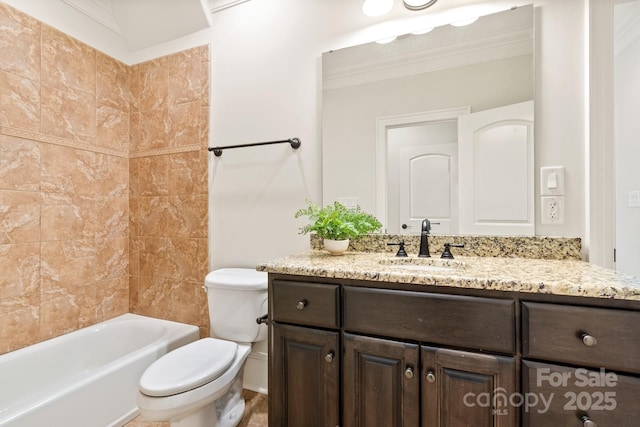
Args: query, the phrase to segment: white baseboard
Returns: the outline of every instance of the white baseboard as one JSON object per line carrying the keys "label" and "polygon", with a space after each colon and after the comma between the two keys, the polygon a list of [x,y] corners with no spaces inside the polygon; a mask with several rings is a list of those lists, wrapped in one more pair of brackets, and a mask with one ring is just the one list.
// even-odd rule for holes
{"label": "white baseboard", "polygon": [[249,354],[245,363],[244,374],[243,388],[256,392],[264,394],[268,394],[268,357],[266,352],[253,352]]}

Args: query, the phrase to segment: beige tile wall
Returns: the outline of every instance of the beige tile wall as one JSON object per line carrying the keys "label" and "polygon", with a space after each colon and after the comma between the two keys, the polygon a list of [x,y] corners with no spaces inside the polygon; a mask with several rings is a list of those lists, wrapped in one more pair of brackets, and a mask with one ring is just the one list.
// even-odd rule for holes
{"label": "beige tile wall", "polygon": [[209,47],[198,47],[131,68],[0,2],[0,238],[0,354],[131,311],[199,325],[204,334],[207,329],[206,302],[200,286],[207,271],[207,157],[209,65]]}
{"label": "beige tile wall", "polygon": [[209,48],[204,46],[132,66],[131,91],[134,95],[131,106],[130,213],[130,280],[131,310],[136,313],[199,325],[203,336],[208,336],[208,318],[206,295],[201,287],[208,270],[207,222],[208,218],[207,185],[209,86]]}

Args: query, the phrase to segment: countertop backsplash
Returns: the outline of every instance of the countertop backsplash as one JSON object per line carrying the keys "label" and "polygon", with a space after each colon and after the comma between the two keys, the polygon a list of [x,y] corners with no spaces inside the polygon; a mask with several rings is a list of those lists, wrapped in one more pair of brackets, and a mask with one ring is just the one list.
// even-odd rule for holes
{"label": "countertop backsplash", "polygon": [[[496,257],[513,257],[535,259],[564,260],[581,260],[581,238],[575,238],[530,236],[461,236],[429,235],[429,248],[432,257],[439,257],[443,250],[445,243],[464,244],[464,248],[450,248],[455,256]],[[350,242],[348,251],[365,252],[397,252],[398,246],[388,246],[387,243],[397,243],[404,240],[407,253],[411,256],[418,253],[420,239],[420,235],[378,234],[370,234],[358,240]],[[320,250],[323,248],[323,239],[314,234],[310,234],[310,249]]]}

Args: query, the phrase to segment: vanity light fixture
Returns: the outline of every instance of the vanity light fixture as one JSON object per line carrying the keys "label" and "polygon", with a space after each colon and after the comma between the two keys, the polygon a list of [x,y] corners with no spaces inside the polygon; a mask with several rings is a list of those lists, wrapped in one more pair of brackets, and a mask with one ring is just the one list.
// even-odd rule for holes
{"label": "vanity light fixture", "polygon": [[403,0],[404,5],[407,9],[412,10],[420,10],[425,9],[431,6],[437,2],[437,0]]}
{"label": "vanity light fixture", "polygon": [[371,17],[381,16],[387,13],[392,9],[393,5],[393,0],[365,0],[362,9],[364,14]]}

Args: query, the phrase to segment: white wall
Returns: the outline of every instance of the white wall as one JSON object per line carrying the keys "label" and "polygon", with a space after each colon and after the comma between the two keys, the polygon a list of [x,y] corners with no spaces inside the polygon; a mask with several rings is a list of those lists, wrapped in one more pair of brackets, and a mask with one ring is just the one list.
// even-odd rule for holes
{"label": "white wall", "polygon": [[640,277],[640,246],[637,241],[640,236],[640,207],[628,207],[628,192],[634,190],[640,190],[640,169],[637,164],[640,157],[640,145],[637,140],[640,133],[640,124],[638,120],[640,84],[640,38],[633,42],[615,57],[615,129],[616,151],[616,230],[617,270]]}
{"label": "white wall", "polygon": [[[540,225],[540,211],[536,212],[536,235],[559,236],[585,237],[585,199],[587,192],[585,177],[586,149],[587,145],[585,104],[587,100],[585,67],[586,61],[585,21],[586,17],[585,2],[581,0],[535,1],[534,15],[536,23],[535,52],[536,60],[535,137],[535,168],[538,175],[540,166],[565,166],[565,226]],[[536,176],[536,198],[539,199],[539,176]]]}
{"label": "white wall", "polygon": [[302,142],[302,147],[295,151],[285,145],[229,150],[219,158],[211,157],[212,179],[210,183],[210,234],[211,268],[233,265],[252,267],[263,261],[308,249],[308,236],[298,236],[298,229],[302,224],[293,219],[295,211],[305,205],[305,198],[319,200],[321,191],[318,80],[318,45],[326,11],[319,2],[302,2],[294,0],[263,0],[249,2],[214,15],[212,27],[212,123],[211,146],[276,140],[298,137]]}

